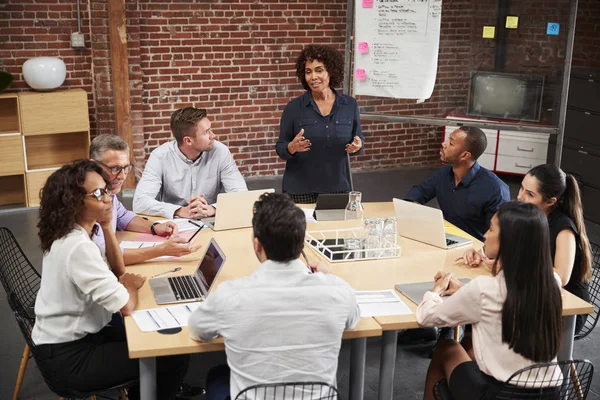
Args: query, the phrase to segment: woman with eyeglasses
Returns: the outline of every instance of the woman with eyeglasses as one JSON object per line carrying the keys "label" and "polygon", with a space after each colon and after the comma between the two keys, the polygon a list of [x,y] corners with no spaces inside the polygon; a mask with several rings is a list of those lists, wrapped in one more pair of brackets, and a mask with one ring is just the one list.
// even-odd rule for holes
{"label": "woman with eyeglasses", "polygon": [[[555,361],[559,351],[562,328],[562,303],[559,278],[553,271],[549,243],[549,230],[545,214],[537,207],[528,203],[511,202],[503,204],[492,218],[490,227],[484,236],[485,253],[495,260],[492,269],[493,276],[479,276],[464,285],[449,273],[437,272],[433,288],[425,294],[416,312],[417,320],[421,326],[453,326],[472,324],[472,337],[459,343],[449,339],[439,340],[427,373],[424,395],[425,400],[433,399],[433,387],[438,380],[446,379],[453,398],[457,400],[484,399],[494,399],[501,384],[521,369],[539,363]],[[542,378],[547,386],[550,380],[560,380],[561,371],[557,369]],[[453,295],[442,300],[440,296]],[[543,381],[536,384],[544,386]]]}
{"label": "woman with eyeglasses", "polygon": [[[111,192],[105,172],[97,163],[89,160],[81,160],[64,166],[51,175],[42,189],[38,228],[43,252],[43,274],[35,305],[36,321],[31,335],[36,347],[34,354],[39,367],[50,388],[59,394],[71,391],[90,392],[111,387],[139,378],[138,360],[129,358],[124,325],[109,326],[112,314],[120,311],[124,315],[130,315],[135,308],[138,298],[138,290],[146,280],[142,276],[125,272],[122,255],[111,223],[112,215]],[[157,361],[157,382],[158,398],[172,400],[187,370],[188,356],[160,357]],[[106,241],[106,260],[90,237],[98,226],[103,230]],[[129,399],[139,399],[139,388],[135,387],[129,390]]]}

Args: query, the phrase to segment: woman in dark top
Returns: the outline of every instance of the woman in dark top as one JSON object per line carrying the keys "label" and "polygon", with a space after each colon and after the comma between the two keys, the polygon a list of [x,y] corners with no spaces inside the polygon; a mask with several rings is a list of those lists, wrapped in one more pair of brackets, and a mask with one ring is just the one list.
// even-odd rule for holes
{"label": "woman in dark top", "polygon": [[[592,258],[590,244],[587,235],[583,215],[583,210],[578,183],[572,175],[564,173],[561,169],[552,164],[545,164],[532,168],[523,179],[517,200],[534,204],[541,208],[547,214],[550,231],[550,246],[554,264],[554,270],[559,276],[565,289],[584,300],[589,302],[588,282],[591,277],[591,264]],[[577,334],[584,325],[587,315],[577,315],[575,331]]]}
{"label": "woman in dark top", "polygon": [[347,154],[354,155],[361,151],[364,139],[361,129],[359,110],[355,99],[338,92],[333,88],[341,84],[343,76],[343,59],[339,52],[328,46],[310,45],[302,50],[296,62],[296,73],[307,92],[289,102],[283,112],[280,122],[280,136],[275,148],[280,158],[287,161],[283,177],[283,191],[289,194],[296,203],[315,203],[318,195],[324,193],[342,193],[351,191],[347,168]]}
{"label": "woman in dark top", "polygon": [[[536,205],[547,215],[550,232],[550,246],[555,272],[560,278],[565,289],[584,300],[589,302],[588,282],[591,277],[591,270],[592,254],[584,223],[582,203],[578,184],[573,176],[565,173],[559,168],[552,164],[543,164],[531,169],[523,179],[517,200]],[[485,255],[469,250],[464,257],[465,263],[474,266],[485,260],[489,266],[490,261],[485,259]],[[579,332],[582,328],[588,315],[578,315],[576,320],[575,333]]]}

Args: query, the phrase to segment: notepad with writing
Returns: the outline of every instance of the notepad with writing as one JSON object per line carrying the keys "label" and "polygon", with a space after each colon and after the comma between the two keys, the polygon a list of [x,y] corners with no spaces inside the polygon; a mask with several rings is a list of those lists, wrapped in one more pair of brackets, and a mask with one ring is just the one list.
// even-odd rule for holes
{"label": "notepad with writing", "polygon": [[[429,281],[427,282],[423,282],[407,284],[401,284],[395,285],[396,290],[398,291],[408,298],[417,305],[420,304],[423,298],[424,294],[432,289],[434,285],[434,281]],[[461,279],[457,279],[464,284],[468,283],[471,279],[465,278]]]}

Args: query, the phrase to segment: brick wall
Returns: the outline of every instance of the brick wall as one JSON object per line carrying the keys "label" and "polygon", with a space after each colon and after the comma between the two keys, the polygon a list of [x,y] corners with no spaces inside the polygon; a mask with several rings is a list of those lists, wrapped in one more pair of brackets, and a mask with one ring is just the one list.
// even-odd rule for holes
{"label": "brick wall", "polygon": [[[173,1],[135,0],[126,2],[130,84],[135,162],[142,167],[150,151],[170,138],[169,117],[174,109],[189,105],[208,108],[218,139],[228,144],[244,175],[281,174],[284,166],[274,151],[280,114],[287,101],[303,92],[293,72],[294,58],[304,45],[310,43],[330,44],[343,51],[345,42],[346,0],[302,0],[291,2],[272,0]],[[108,28],[107,0],[82,0],[82,30],[86,36],[87,50],[72,50],[69,41],[70,33],[76,31],[76,3],[71,0],[31,0],[0,5],[0,68],[16,75],[12,90],[27,90],[20,74],[22,63],[28,58],[38,56],[58,56],[66,61],[68,73],[64,88],[80,87],[88,91],[92,135],[114,132],[114,125]],[[442,116],[446,113],[464,111],[467,99],[470,70],[493,68],[494,41],[481,39],[482,24],[496,25],[495,0],[444,0],[438,73],[433,97],[420,105],[410,101],[358,96],[362,112]],[[507,33],[507,72],[541,72],[547,74],[549,85],[556,83],[564,58],[568,0],[539,1],[533,2],[511,2],[511,12],[520,15],[520,28]],[[367,138],[365,153],[353,159],[353,168],[370,169],[436,164],[442,129],[437,127],[363,121],[363,130]],[[599,15],[600,1],[581,0],[573,65],[599,66],[600,62]],[[543,27],[547,21],[561,22],[561,36],[548,37]]]}

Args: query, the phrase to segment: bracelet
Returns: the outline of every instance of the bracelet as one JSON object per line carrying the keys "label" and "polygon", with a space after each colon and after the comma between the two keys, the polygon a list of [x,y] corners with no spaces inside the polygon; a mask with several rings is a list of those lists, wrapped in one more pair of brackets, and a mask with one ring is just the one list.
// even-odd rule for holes
{"label": "bracelet", "polygon": [[161,222],[154,222],[151,226],[150,228],[152,235],[157,235],[156,230],[155,232],[154,226],[160,223]]}

